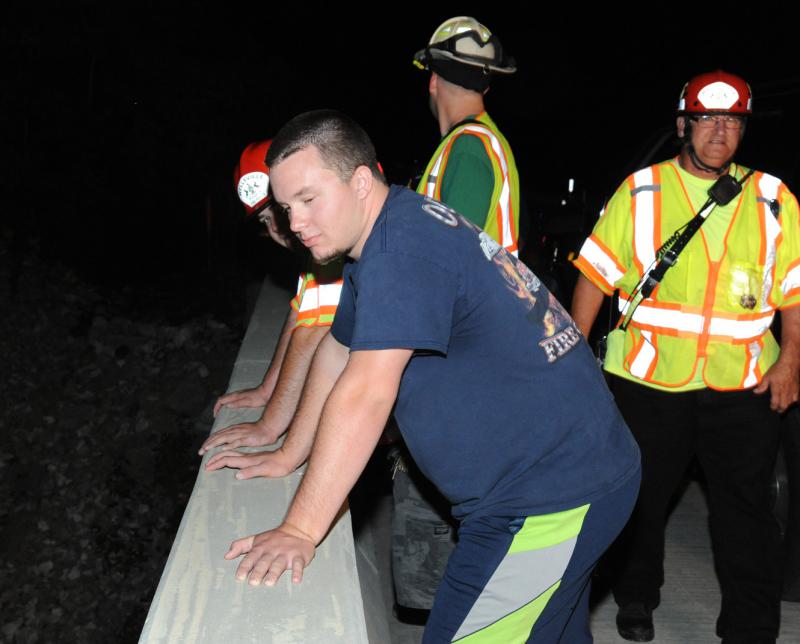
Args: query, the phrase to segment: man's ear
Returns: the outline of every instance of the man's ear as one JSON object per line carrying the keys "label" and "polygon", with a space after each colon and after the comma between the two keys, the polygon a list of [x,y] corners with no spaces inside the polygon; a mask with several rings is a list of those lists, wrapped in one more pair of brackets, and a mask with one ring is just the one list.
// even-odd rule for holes
{"label": "man's ear", "polygon": [[359,199],[365,199],[368,194],[372,191],[374,179],[372,172],[366,165],[361,165],[356,168],[351,179],[351,184],[354,188]]}
{"label": "man's ear", "polygon": [[677,133],[679,138],[683,138],[685,133],[686,117],[682,116],[678,116],[676,120],[676,125]]}
{"label": "man's ear", "polygon": [[429,81],[429,92],[432,96],[437,92],[438,88],[438,77],[436,73],[432,72]]}

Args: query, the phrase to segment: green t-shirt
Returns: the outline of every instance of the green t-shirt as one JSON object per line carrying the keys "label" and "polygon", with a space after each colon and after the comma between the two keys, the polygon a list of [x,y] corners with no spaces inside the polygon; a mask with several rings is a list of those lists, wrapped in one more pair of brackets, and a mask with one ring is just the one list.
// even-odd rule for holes
{"label": "green t-shirt", "polygon": [[485,228],[486,221],[494,187],[494,171],[490,160],[480,139],[470,134],[461,134],[453,143],[443,174],[441,193],[441,200],[480,228]]}

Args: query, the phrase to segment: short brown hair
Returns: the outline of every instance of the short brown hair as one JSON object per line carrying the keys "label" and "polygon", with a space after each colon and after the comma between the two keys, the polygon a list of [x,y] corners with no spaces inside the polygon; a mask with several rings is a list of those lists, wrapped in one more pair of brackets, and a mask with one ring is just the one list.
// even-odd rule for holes
{"label": "short brown hair", "polygon": [[306,112],[291,119],[279,131],[274,139],[266,157],[267,166],[276,165],[291,155],[312,145],[317,148],[324,163],[339,176],[343,182],[349,181],[358,166],[366,165],[380,182],[387,183],[378,165],[374,146],[364,129],[348,116],[335,110],[324,109]]}

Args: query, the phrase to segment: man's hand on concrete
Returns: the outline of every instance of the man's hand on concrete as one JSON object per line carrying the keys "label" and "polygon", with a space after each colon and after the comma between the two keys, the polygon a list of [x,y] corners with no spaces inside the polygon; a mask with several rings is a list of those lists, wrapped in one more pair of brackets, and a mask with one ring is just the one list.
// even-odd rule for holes
{"label": "man's hand on concrete", "polygon": [[782,414],[788,407],[797,402],[800,388],[800,373],[796,364],[792,361],[782,360],[780,359],[767,371],[762,380],[753,391],[758,394],[762,394],[769,390],[771,397],[771,408]]}
{"label": "man's hand on concrete", "polygon": [[209,459],[205,467],[206,471],[213,471],[227,467],[241,470],[234,475],[238,479],[243,480],[258,477],[276,478],[286,476],[294,471],[302,464],[279,448],[274,451],[267,451],[251,453],[243,453],[232,449],[219,452]]}
{"label": "man's hand on concrete", "polygon": [[284,571],[291,570],[293,583],[302,582],[304,568],[310,563],[314,556],[316,547],[311,538],[299,530],[287,524],[283,524],[277,529],[234,541],[224,558],[230,560],[245,554],[236,571],[236,578],[241,581],[247,580],[251,586],[257,586],[262,583],[273,587]]}
{"label": "man's hand on concrete", "polygon": [[223,446],[228,450],[240,447],[257,447],[275,444],[282,432],[273,428],[262,417],[259,421],[234,425],[214,433],[204,442],[199,451],[201,456],[213,448]]}
{"label": "man's hand on concrete", "polygon": [[242,390],[229,393],[222,396],[216,401],[213,410],[214,417],[216,417],[223,405],[233,409],[245,407],[264,407],[270,399],[271,393],[267,393],[260,387]]}

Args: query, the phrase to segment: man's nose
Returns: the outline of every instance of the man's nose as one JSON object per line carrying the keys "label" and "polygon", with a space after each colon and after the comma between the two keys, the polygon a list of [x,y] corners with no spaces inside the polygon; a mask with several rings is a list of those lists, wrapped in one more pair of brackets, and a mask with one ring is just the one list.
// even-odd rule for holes
{"label": "man's nose", "polygon": [[290,230],[294,233],[298,233],[304,228],[306,224],[305,219],[299,216],[291,211],[290,210],[287,214],[289,220],[289,224]]}
{"label": "man's nose", "polygon": [[727,129],[727,126],[724,117],[717,117],[712,120],[714,130],[723,130]]}

